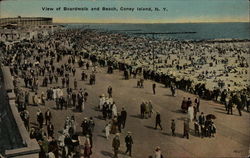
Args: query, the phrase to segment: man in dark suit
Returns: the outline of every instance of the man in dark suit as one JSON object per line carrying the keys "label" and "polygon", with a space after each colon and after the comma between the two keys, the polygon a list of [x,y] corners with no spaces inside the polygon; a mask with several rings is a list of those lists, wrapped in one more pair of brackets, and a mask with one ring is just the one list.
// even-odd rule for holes
{"label": "man in dark suit", "polygon": [[156,90],[155,92],[156,88],[156,84],[154,82],[152,85],[153,93],[155,96]]}
{"label": "man in dark suit", "polygon": [[233,102],[232,99],[230,99],[228,105],[227,110],[227,114],[231,113],[229,114],[233,115],[233,109],[232,111],[233,106]]}
{"label": "man in dark suit", "polygon": [[45,116],[46,124],[47,126],[49,121],[50,123],[52,116],[52,115],[49,109],[45,112]]}
{"label": "man in dark suit", "polygon": [[175,131],[176,126],[174,118],[171,123],[172,136],[176,136]]}
{"label": "man in dark suit", "polygon": [[113,97],[112,96],[112,88],[113,87],[109,86],[107,91],[109,95],[109,98]]}
{"label": "man in dark suit", "polygon": [[128,132],[127,136],[125,137],[125,141],[127,149],[125,153],[125,154],[129,153],[129,156],[131,156],[132,150],[133,138],[132,140],[131,132]]}
{"label": "man in dark suit", "polygon": [[157,112],[156,118],[155,129],[157,129],[158,124],[161,129],[162,131],[161,121],[161,117],[159,112]]}
{"label": "man in dark suit", "polygon": [[125,110],[123,106],[121,113],[122,129],[123,128],[124,130],[126,122],[127,114],[126,110]]}
{"label": "man in dark suit", "polygon": [[47,126],[47,130],[48,136],[53,137],[54,131],[54,127],[50,121],[49,124]]}
{"label": "man in dark suit", "polygon": [[201,132],[201,137],[203,138],[205,135],[205,117],[203,112],[201,112],[201,114],[198,119],[198,122],[200,126]]}

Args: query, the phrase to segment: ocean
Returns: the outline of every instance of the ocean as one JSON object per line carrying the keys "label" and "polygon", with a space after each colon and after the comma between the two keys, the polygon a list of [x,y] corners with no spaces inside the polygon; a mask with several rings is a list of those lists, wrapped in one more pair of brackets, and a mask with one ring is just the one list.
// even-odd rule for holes
{"label": "ocean", "polygon": [[[69,28],[81,28],[94,29],[102,31],[113,32],[123,33],[132,35],[136,35],[138,33],[147,33],[151,32],[160,33],[168,33],[166,34],[159,34],[154,36],[157,38],[169,39],[180,40],[203,40],[226,39],[239,39],[241,40],[250,39],[250,23],[243,23],[187,23],[165,24],[62,24]],[[194,33],[182,33],[184,32],[196,32]],[[146,36],[152,37],[152,35],[143,35]]]}

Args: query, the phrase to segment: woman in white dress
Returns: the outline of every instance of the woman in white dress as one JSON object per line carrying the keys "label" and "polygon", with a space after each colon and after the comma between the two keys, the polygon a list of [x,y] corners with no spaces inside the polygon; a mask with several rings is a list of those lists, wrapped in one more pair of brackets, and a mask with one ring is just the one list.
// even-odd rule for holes
{"label": "woman in white dress", "polygon": [[193,105],[192,105],[188,107],[188,117],[190,121],[193,121],[194,117],[194,109]]}
{"label": "woman in white dress", "polygon": [[160,147],[156,147],[155,151],[154,156],[153,158],[162,158],[163,157],[161,152]]}
{"label": "woman in white dress", "polygon": [[36,106],[38,106],[39,103],[38,98],[39,100],[37,93],[35,93],[35,95],[33,97],[33,104]]}
{"label": "woman in white dress", "polygon": [[112,112],[114,117],[117,117],[117,108],[115,104],[115,103],[114,101],[112,108]]}
{"label": "woman in white dress", "polygon": [[85,107],[85,100],[83,98],[82,105],[82,109],[81,110],[83,111]]}
{"label": "woman in white dress", "polygon": [[55,87],[53,90],[53,100],[56,100],[57,98],[57,89]]}
{"label": "woman in white dress", "polygon": [[58,93],[59,99],[61,96],[62,98],[64,94],[63,93],[63,89],[58,88]]}
{"label": "woman in white dress", "polygon": [[106,139],[109,139],[110,132],[111,128],[111,126],[110,122],[106,124],[105,127],[105,133]]}
{"label": "woman in white dress", "polygon": [[99,109],[102,110],[105,100],[105,97],[103,93],[100,97],[99,102]]}

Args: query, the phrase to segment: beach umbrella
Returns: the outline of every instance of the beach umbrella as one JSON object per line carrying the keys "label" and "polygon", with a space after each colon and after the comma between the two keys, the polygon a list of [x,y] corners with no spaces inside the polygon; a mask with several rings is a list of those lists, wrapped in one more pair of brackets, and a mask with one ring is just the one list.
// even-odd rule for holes
{"label": "beach umbrella", "polygon": [[207,116],[206,114],[206,119],[210,120],[211,119],[216,119],[216,116],[212,114],[208,114]]}

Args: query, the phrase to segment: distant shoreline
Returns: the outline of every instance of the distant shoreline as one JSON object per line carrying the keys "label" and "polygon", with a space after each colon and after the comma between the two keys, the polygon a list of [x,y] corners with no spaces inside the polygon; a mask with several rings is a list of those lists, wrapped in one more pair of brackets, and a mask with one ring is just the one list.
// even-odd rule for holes
{"label": "distant shoreline", "polygon": [[182,23],[183,22],[177,23],[121,23],[123,22],[119,23],[107,23],[109,22],[105,23],[93,23],[95,22],[91,23],[87,22],[88,23],[80,22],[74,22],[70,23],[66,22],[68,23],[58,22],[54,22],[54,24],[136,24],[136,25],[140,24],[144,25],[145,24],[153,24],[151,25],[156,24],[215,24],[230,23],[250,23],[246,21],[247,22],[196,22]]}
{"label": "distant shoreline", "polygon": [[155,33],[155,38],[170,40],[189,41],[219,41],[217,42],[226,41],[238,42],[245,41],[250,41],[250,35],[249,27],[250,29],[250,24],[246,22],[232,22],[228,23],[153,23],[155,24],[149,23],[144,24],[134,23],[68,23],[62,24],[64,23],[55,23],[65,28],[74,29],[85,29],[94,30],[102,32],[115,33],[119,33],[134,36],[154,37],[150,33]]}

